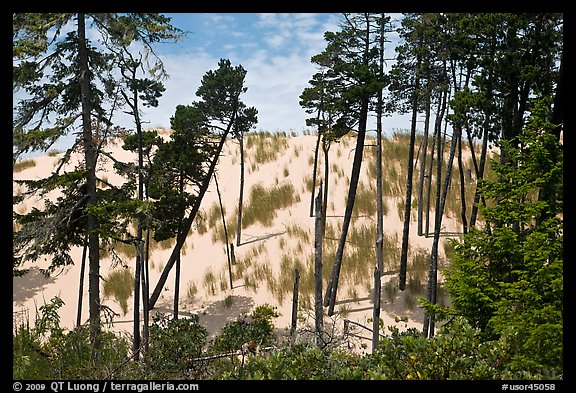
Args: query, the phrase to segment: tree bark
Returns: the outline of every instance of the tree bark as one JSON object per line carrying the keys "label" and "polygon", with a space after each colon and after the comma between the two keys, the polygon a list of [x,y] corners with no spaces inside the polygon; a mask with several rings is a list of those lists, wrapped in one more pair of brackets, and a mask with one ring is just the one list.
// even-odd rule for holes
{"label": "tree bark", "polygon": [[428,146],[428,139],[431,107],[430,96],[430,92],[428,88],[426,96],[426,109],[424,131],[422,149],[422,156],[420,164],[419,182],[418,189],[418,214],[417,218],[418,224],[418,236],[422,236],[424,234],[423,229],[423,199],[424,181],[425,177],[427,156]]}
{"label": "tree bark", "polygon": [[299,281],[300,277],[298,267],[294,271],[294,280],[293,293],[292,312],[291,325],[290,334],[292,335],[295,333],[297,325],[298,300],[299,296]]}
{"label": "tree bark", "polygon": [[240,188],[239,192],[238,213],[237,226],[236,245],[238,248],[241,244],[242,218],[243,205],[243,201],[245,174],[244,151],[244,141],[243,143],[244,136],[244,132],[239,136],[240,160]]}
{"label": "tree bark", "polygon": [[359,181],[366,130],[367,118],[369,99],[363,97],[361,107],[361,112],[354,159],[351,173],[349,189],[341,235],[339,242],[331,278],[327,288],[325,303],[328,299],[328,316],[332,316],[334,312],[338,282],[346,239],[351,220],[355,199],[357,187]]}
{"label": "tree bark", "polygon": [[230,288],[232,291],[233,287],[233,281],[231,263],[231,254],[228,241],[228,235],[225,217],[225,214],[220,191],[216,173],[214,175],[215,184],[220,207],[223,226],[224,230],[227,258],[229,272],[229,276]]}
{"label": "tree bark", "polygon": [[321,201],[322,191],[322,183],[321,181],[318,195],[315,200],[315,242],[314,246],[315,252],[314,277],[315,289],[315,321],[316,343],[319,348],[323,347],[323,319],[322,296],[322,288],[323,284],[322,279],[322,253],[323,243],[324,225],[322,217],[322,212],[324,207]]}
{"label": "tree bark", "polygon": [[329,174],[330,170],[329,165],[329,156],[330,142],[323,141],[324,163],[324,186],[322,206],[321,212],[322,224],[322,236],[324,236],[326,223],[327,213],[328,200],[329,190],[328,183],[329,185]]}
{"label": "tree bark", "polygon": [[462,158],[462,151],[461,134],[460,134],[457,141],[458,145],[457,150],[458,148],[458,164],[460,180],[461,210],[461,217],[463,228],[463,233],[466,234],[468,233],[467,217],[466,210],[465,182],[463,165]]}
{"label": "tree bark", "polygon": [[[85,13],[79,13],[77,29],[78,35],[79,63],[82,115],[82,134],[86,172],[86,183],[88,199],[87,204],[88,208],[96,204],[96,154],[93,137],[91,120],[92,102],[92,97],[90,83],[90,70],[88,62],[88,55],[86,46],[85,23]],[[93,358],[97,357],[99,352],[101,327],[100,312],[100,263],[99,236],[96,231],[97,225],[96,217],[92,213],[87,213],[87,224],[89,259],[89,306],[90,336]]]}
{"label": "tree bark", "polygon": [[80,269],[79,288],[78,304],[77,313],[77,321],[76,323],[77,327],[81,326],[82,322],[81,320],[83,300],[84,282],[85,265],[86,260],[87,248],[86,239],[87,241],[87,234],[83,250]]}
{"label": "tree bark", "polygon": [[[411,124],[410,144],[407,171],[406,193],[405,200],[404,221],[400,264],[399,285],[399,289],[403,291],[406,286],[407,260],[408,258],[408,247],[409,233],[412,192],[412,187],[414,160],[414,151],[416,127],[418,103],[419,84],[420,85],[418,76],[416,76],[413,97],[413,104]],[[419,67],[419,61],[418,59],[416,67]]]}
{"label": "tree bark", "polygon": [[[441,197],[436,198],[435,226],[433,243],[432,248],[429,269],[428,292],[428,301],[436,305],[437,285],[438,257],[438,251],[443,214],[446,201],[451,178],[451,170],[454,160],[457,142],[461,134],[461,130],[460,126],[455,126],[453,130],[453,134],[450,153]],[[423,330],[424,337],[434,337],[434,317],[430,315],[425,315]],[[441,179],[441,165],[438,165],[438,179]]]}
{"label": "tree bark", "polygon": [[[382,130],[383,98],[382,88],[378,91],[376,114],[377,137],[376,172],[377,204],[377,222],[376,245],[376,251],[377,263],[374,274],[374,290],[372,350],[373,354],[377,350],[379,342],[381,291],[381,276],[384,270],[383,261],[383,201],[382,178]],[[385,33],[384,16],[382,13],[382,19],[380,27],[379,42],[380,46],[379,57],[379,72],[382,77],[384,76],[384,37]]]}
{"label": "tree bark", "polygon": [[[322,134],[319,126],[318,130],[318,134],[315,147],[314,161],[313,165],[312,186],[311,193],[310,208],[309,212],[311,218],[314,214],[314,197],[316,185],[316,177],[318,161],[319,152],[321,137],[322,139]],[[321,118],[320,117],[320,111],[319,109],[317,119]]]}

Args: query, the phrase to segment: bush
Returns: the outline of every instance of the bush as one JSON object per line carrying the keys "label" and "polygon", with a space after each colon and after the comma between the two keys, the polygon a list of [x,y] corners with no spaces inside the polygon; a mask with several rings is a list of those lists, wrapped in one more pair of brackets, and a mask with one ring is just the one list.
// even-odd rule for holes
{"label": "bush", "polygon": [[201,378],[204,372],[204,364],[194,360],[201,356],[207,340],[208,334],[206,328],[199,324],[199,317],[195,314],[189,318],[171,319],[163,314],[156,314],[153,319],[153,324],[150,328],[150,336],[149,349],[145,359],[146,376],[150,379],[162,379]]}

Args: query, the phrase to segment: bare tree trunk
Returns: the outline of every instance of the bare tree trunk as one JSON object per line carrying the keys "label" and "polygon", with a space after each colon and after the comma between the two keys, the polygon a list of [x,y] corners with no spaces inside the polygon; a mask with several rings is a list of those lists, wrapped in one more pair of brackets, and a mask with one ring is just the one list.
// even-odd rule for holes
{"label": "bare tree trunk", "polygon": [[240,186],[238,208],[238,215],[237,228],[236,245],[239,247],[241,244],[242,216],[243,206],[244,180],[245,182],[244,175],[245,171],[244,154],[244,144],[243,142],[244,136],[243,132],[239,137],[240,151]]}
{"label": "bare tree trunk", "polygon": [[[383,96],[381,88],[378,93],[376,110],[377,114],[377,147],[376,165],[377,207],[377,220],[376,249],[377,263],[374,274],[374,292],[373,321],[372,354],[377,350],[379,342],[381,291],[381,276],[384,270],[383,261],[383,205],[382,174],[382,126]],[[379,72],[382,77],[384,74],[384,36],[385,35],[384,14],[382,14],[382,21],[380,27],[379,42],[380,46],[379,57]]]}
{"label": "bare tree trunk", "polygon": [[[88,55],[86,46],[85,23],[85,13],[79,13],[77,26],[78,38],[82,119],[82,135],[84,151],[84,157],[86,168],[86,185],[88,198],[87,207],[94,206],[96,202],[96,152],[92,130],[91,118],[92,106],[92,97],[90,83],[90,70],[88,62]],[[92,349],[92,357],[97,358],[99,353],[100,345],[101,321],[100,316],[100,257],[99,236],[97,232],[97,220],[93,214],[87,212],[87,222],[89,261],[89,304],[90,338]]]}
{"label": "bare tree trunk", "polygon": [[440,140],[438,134],[440,131],[441,125],[442,124],[438,125],[438,116],[435,122],[435,126],[432,139],[432,143],[430,157],[430,161],[428,173],[427,178],[427,185],[426,208],[426,216],[425,237],[429,237],[430,233],[430,210],[431,198],[432,180],[432,176],[434,164],[434,154],[437,142],[438,144]]}
{"label": "bare tree trunk", "polygon": [[330,142],[323,141],[324,163],[324,186],[322,207],[321,211],[322,225],[322,236],[324,235],[325,231],[327,212],[329,189],[328,185],[329,183],[329,171],[330,173],[329,164],[329,156]]}
{"label": "bare tree trunk", "polygon": [[233,281],[231,263],[231,255],[229,247],[228,239],[228,235],[223,204],[222,203],[221,195],[218,182],[216,173],[214,173],[214,177],[216,188],[218,198],[221,212],[222,220],[224,231],[226,250],[228,265],[229,273],[230,289],[233,290]]}
{"label": "bare tree trunk", "polygon": [[[447,196],[451,178],[451,171],[453,164],[457,143],[457,141],[461,134],[461,130],[460,126],[455,126],[453,132],[451,148],[441,197],[436,198],[435,228],[429,268],[428,293],[428,301],[433,304],[436,304],[437,286],[438,256],[438,252],[440,236],[443,214]],[[425,315],[423,330],[424,337],[434,337],[434,317],[430,315]],[[441,164],[438,167],[438,179],[441,179]]]}
{"label": "bare tree trunk", "polygon": [[[316,178],[318,161],[320,142],[322,137],[322,133],[320,132],[320,128],[318,128],[318,134],[315,147],[314,162],[313,166],[312,185],[311,193],[310,208],[310,212],[309,210],[310,217],[313,217],[314,211],[314,197],[316,186]],[[317,120],[320,118],[320,110],[318,113]]]}
{"label": "bare tree trunk", "polygon": [[[415,86],[413,96],[413,104],[409,152],[407,172],[406,193],[405,200],[404,221],[400,265],[399,286],[400,290],[404,290],[406,286],[407,263],[408,255],[408,249],[409,231],[411,211],[412,187],[414,160],[414,151],[416,127],[418,103],[419,79],[416,75]],[[419,65],[419,60],[417,63],[417,68]]]}
{"label": "bare tree trunk", "polygon": [[381,282],[381,273],[378,267],[379,266],[375,266],[373,278],[374,287],[373,304],[373,314],[372,337],[372,353],[375,353],[377,351],[379,342],[380,320],[380,312],[381,298],[380,294]]}
{"label": "bare tree trunk", "polygon": [[290,334],[292,335],[295,333],[297,325],[298,300],[299,294],[298,295],[299,289],[299,279],[300,277],[298,267],[294,271],[294,280],[293,295],[292,310],[292,314]]}
{"label": "bare tree trunk", "polygon": [[146,232],[146,239],[145,243],[146,247],[144,258],[144,268],[142,278],[143,279],[142,284],[143,308],[143,329],[142,333],[143,339],[144,353],[148,352],[149,332],[149,255],[150,233],[149,228]]}
{"label": "bare tree trunk", "polygon": [[464,234],[468,233],[466,206],[465,184],[463,164],[462,161],[462,151],[461,134],[460,134],[457,141],[458,145],[458,162],[460,181],[461,206],[461,216],[463,228],[463,232]]}
{"label": "bare tree trunk", "polygon": [[322,191],[322,182],[321,180],[318,195],[315,200],[315,242],[314,246],[315,252],[314,278],[315,286],[315,321],[316,343],[319,348],[323,346],[323,319],[322,296],[322,288],[323,284],[322,279],[322,254],[323,242],[324,226],[322,214],[324,207],[321,201]]}
{"label": "bare tree trunk", "polygon": [[[139,215],[137,225],[136,248],[137,254],[135,263],[134,286],[134,307],[133,314],[134,318],[133,331],[133,357],[135,361],[139,361],[140,357],[140,347],[141,343],[140,328],[140,290],[143,260],[142,238],[143,234],[142,219]],[[137,131],[138,149],[138,200],[144,202],[143,154],[142,137],[142,129],[138,109],[138,92],[134,90],[133,101],[131,105]]]}
{"label": "bare tree trunk", "polygon": [[426,109],[424,130],[422,150],[422,156],[420,164],[419,182],[418,191],[418,236],[422,236],[424,234],[423,229],[423,196],[424,182],[426,169],[426,165],[428,146],[428,141],[429,127],[431,111],[430,92],[428,88],[426,98]]}
{"label": "bare tree trunk", "polygon": [[[181,252],[179,252],[177,258],[176,262],[175,281],[174,295],[173,310],[173,319],[177,320],[179,317],[179,300],[180,278]],[[181,200],[181,208],[182,210],[178,212],[179,216],[178,228],[181,228],[184,214],[184,209],[182,199]],[[182,171],[180,174],[179,195],[182,195],[184,191],[184,177]]]}
{"label": "bare tree trunk", "polygon": [[349,189],[346,206],[341,235],[338,246],[331,278],[327,287],[325,299],[325,305],[328,300],[328,316],[332,316],[334,312],[338,282],[347,235],[351,220],[355,199],[357,187],[359,181],[366,130],[368,107],[368,99],[363,99],[358,133],[354,159],[351,173]]}
{"label": "bare tree trunk", "polygon": [[83,302],[84,280],[85,264],[86,260],[87,248],[87,234],[85,238],[85,243],[84,243],[80,269],[79,288],[78,304],[77,313],[77,320],[76,324],[78,328],[82,323],[81,321],[82,309]]}
{"label": "bare tree trunk", "polygon": [[[482,148],[479,165],[476,169],[476,187],[470,220],[470,226],[474,227],[476,223],[478,208],[478,204],[481,199],[484,206],[486,205],[484,197],[481,198],[478,190],[478,184],[481,179],[483,179],[487,155],[488,135],[488,128],[487,124],[485,124],[483,137]],[[473,145],[470,141],[471,148],[473,152]],[[489,118],[487,115],[487,119]]]}
{"label": "bare tree trunk", "polygon": [[173,319],[176,320],[179,318],[179,298],[180,276],[181,254],[180,256],[180,253],[177,257],[175,265],[176,266],[175,273],[175,287],[174,291],[173,312]]}

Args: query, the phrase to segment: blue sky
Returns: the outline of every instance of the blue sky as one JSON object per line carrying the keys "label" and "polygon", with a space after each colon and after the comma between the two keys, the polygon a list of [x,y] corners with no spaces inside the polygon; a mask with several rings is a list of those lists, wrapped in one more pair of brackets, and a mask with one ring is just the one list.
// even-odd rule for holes
{"label": "blue sky", "polygon": [[324,31],[337,29],[341,14],[308,14],[304,13],[286,14],[252,14],[182,13],[166,15],[171,17],[173,26],[189,32],[185,39],[175,44],[163,44],[158,46],[158,52],[170,77],[165,83],[166,90],[158,107],[145,111],[152,127],[169,127],[169,120],[177,104],[188,104],[197,99],[195,93],[202,77],[208,70],[215,69],[220,58],[227,58],[235,65],[242,65],[247,71],[245,85],[249,90],[241,97],[247,105],[256,107],[259,113],[259,120],[256,130],[298,132],[304,129],[307,115],[299,105],[299,96],[316,70],[309,58],[325,49]]}
{"label": "blue sky", "polygon": [[[305,119],[309,116],[299,104],[300,95],[317,69],[309,59],[325,49],[324,32],[338,30],[343,14],[333,13],[181,13],[166,15],[171,17],[173,26],[189,32],[185,39],[175,44],[163,44],[158,46],[158,52],[170,77],[165,83],[166,90],[157,108],[147,109],[146,114],[150,127],[169,127],[169,120],[178,104],[188,104],[197,99],[195,92],[205,71],[216,69],[219,58],[228,58],[234,66],[241,64],[247,71],[245,85],[249,90],[241,97],[247,105],[256,107],[259,113],[255,130],[295,132],[299,133],[306,129]],[[384,119],[384,127],[389,131],[399,128],[408,129],[408,116],[395,116]],[[393,14],[393,20],[401,14]]]}
{"label": "blue sky", "polygon": [[[177,105],[188,105],[199,99],[195,94],[203,76],[208,70],[215,70],[221,58],[229,59],[233,65],[242,65],[247,71],[245,85],[249,90],[241,97],[247,106],[254,106],[258,111],[258,121],[253,130],[294,132],[300,133],[308,128],[304,121],[309,116],[299,104],[300,95],[317,69],[309,59],[325,49],[324,32],[338,30],[342,14],[330,13],[177,13],[164,15],[171,17],[172,25],[188,33],[186,37],[175,43],[156,44],[155,50],[162,61],[169,78],[164,81],[165,91],[156,108],[143,108],[142,120],[146,122],[144,128],[168,128]],[[409,118],[404,115],[384,118],[385,132],[409,128]],[[121,116],[114,119],[117,125],[130,129],[134,128],[133,119],[127,116]],[[72,135],[69,136],[52,147],[59,150],[65,149],[71,145]],[[393,20],[401,14],[392,14]]]}

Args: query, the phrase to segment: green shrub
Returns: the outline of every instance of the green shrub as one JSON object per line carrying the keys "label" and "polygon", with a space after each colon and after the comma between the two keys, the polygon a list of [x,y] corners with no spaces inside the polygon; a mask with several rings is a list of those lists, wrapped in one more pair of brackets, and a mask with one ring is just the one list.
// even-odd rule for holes
{"label": "green shrub", "polygon": [[192,379],[202,378],[205,371],[205,364],[197,359],[202,355],[208,335],[206,328],[200,325],[198,315],[194,314],[189,318],[170,319],[166,314],[156,314],[153,318],[153,323],[150,329],[150,336],[149,349],[145,359],[146,378],[151,379],[179,379],[183,378]]}

